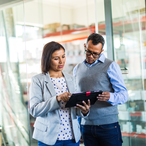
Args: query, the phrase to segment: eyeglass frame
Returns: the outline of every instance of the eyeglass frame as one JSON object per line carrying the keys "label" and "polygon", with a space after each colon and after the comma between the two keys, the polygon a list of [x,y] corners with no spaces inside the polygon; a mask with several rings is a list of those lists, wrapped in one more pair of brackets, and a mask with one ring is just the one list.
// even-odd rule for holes
{"label": "eyeglass frame", "polygon": [[[98,56],[95,57],[94,54],[95,56],[94,52],[91,51],[86,48],[86,46],[84,46],[85,48],[85,54],[88,56],[92,55],[94,59],[95,58],[98,58],[102,52],[102,49],[101,51],[98,55],[97,53]],[[88,52],[90,54],[87,54],[87,50]]]}

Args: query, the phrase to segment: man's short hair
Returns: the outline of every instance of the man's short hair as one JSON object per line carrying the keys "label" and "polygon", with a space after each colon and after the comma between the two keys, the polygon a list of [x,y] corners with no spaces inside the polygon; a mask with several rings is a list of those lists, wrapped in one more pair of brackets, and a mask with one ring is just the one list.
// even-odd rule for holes
{"label": "man's short hair", "polygon": [[90,41],[91,40],[93,45],[96,45],[100,43],[102,44],[102,50],[105,43],[105,40],[104,39],[101,35],[96,33],[92,33],[92,35],[91,33],[87,39],[87,44],[89,40]]}

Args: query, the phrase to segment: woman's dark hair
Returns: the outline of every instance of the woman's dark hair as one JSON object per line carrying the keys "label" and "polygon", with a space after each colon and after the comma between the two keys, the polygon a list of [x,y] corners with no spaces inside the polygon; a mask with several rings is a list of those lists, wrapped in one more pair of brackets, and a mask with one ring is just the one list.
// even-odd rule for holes
{"label": "woman's dark hair", "polygon": [[93,33],[90,35],[89,36],[87,39],[87,44],[89,40],[92,40],[92,44],[95,45],[99,44],[100,42],[102,45],[102,49],[105,43],[104,39],[101,35],[96,33]]}
{"label": "woman's dark hair", "polygon": [[52,42],[47,43],[44,47],[43,49],[41,61],[41,69],[42,73],[46,74],[49,70],[51,58],[53,53],[57,50],[60,50],[61,48],[65,51],[64,47],[60,44],[56,42],[52,41]]}

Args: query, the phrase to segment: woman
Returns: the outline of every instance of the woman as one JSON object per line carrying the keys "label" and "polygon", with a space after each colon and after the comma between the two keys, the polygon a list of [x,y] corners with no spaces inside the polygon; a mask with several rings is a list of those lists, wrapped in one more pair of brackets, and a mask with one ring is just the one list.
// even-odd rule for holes
{"label": "woman", "polygon": [[41,146],[79,146],[80,134],[80,127],[76,115],[82,116],[86,115],[89,111],[90,105],[90,100],[87,105],[84,101],[84,106],[78,105],[72,108],[65,108],[65,105],[71,95],[71,93],[75,92],[74,80],[72,76],[63,72],[62,71],[65,64],[66,59],[65,54],[65,50],[63,46],[56,42],[50,42],[45,45],[43,51],[42,55],[41,64],[42,73],[37,75],[32,78],[30,89],[30,113],[33,117],[37,117],[34,125],[34,129],[33,138],[38,140],[38,145]]}

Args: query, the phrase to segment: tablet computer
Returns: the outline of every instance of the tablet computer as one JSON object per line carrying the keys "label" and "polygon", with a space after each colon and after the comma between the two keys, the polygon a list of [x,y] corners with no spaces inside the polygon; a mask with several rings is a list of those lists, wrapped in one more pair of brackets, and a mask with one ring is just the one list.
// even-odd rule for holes
{"label": "tablet computer", "polygon": [[73,93],[67,102],[65,106],[66,108],[69,107],[73,107],[77,105],[75,104],[78,104],[83,105],[82,101],[86,101],[84,102],[88,103],[88,99],[90,99],[90,103],[91,105],[95,103],[97,99],[98,94],[102,94],[102,91],[87,91],[89,92],[74,93]]}

